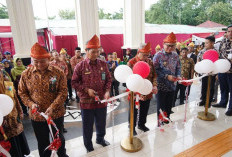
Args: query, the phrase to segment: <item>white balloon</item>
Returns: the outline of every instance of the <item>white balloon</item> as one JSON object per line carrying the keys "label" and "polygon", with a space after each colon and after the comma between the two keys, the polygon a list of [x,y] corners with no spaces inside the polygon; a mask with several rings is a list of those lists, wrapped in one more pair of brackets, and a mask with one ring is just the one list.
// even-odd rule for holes
{"label": "white balloon", "polygon": [[125,65],[120,65],[115,69],[114,74],[115,79],[121,83],[126,83],[127,78],[131,75],[133,74],[133,72],[131,68],[129,66]]}
{"label": "white balloon", "polygon": [[144,84],[144,80],[140,75],[136,74],[131,74],[133,75],[130,75],[126,81],[126,85],[129,90],[135,92],[139,92],[142,87],[143,89]]}
{"label": "white balloon", "polygon": [[218,74],[219,72],[219,70],[216,65],[214,61],[214,67],[212,73],[213,74]]}
{"label": "white balloon", "polygon": [[194,69],[196,72],[202,74],[200,73],[204,73],[200,70],[202,70],[201,67],[201,62],[197,62],[194,67]]}
{"label": "white balloon", "polygon": [[153,86],[151,82],[149,80],[145,79],[144,80],[144,86],[140,89],[139,93],[143,95],[147,95],[151,93],[152,91]]}
{"label": "white balloon", "polygon": [[0,127],[2,125],[3,121],[3,116],[1,112],[0,113]]}
{"label": "white balloon", "polygon": [[12,111],[14,104],[14,103],[12,99],[12,98],[7,95],[3,94],[0,94],[0,103],[1,101],[0,106],[0,111],[4,117],[5,116],[7,115]]}
{"label": "white balloon", "polygon": [[195,68],[194,68],[197,73],[208,73],[212,72],[214,68],[214,64],[211,60],[206,59],[202,60],[202,61],[197,63],[195,66]]}
{"label": "white balloon", "polygon": [[231,67],[231,63],[226,59],[220,59],[215,62],[214,63],[216,70],[217,68],[218,73],[225,73],[229,71]]}

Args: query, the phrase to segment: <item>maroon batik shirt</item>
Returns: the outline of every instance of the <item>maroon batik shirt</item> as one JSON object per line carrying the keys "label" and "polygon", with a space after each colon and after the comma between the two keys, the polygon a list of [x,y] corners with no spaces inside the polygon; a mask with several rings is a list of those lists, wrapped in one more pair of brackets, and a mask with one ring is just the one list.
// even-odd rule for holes
{"label": "maroon batik shirt", "polygon": [[109,92],[111,88],[111,76],[107,66],[106,62],[103,61],[98,59],[95,61],[90,61],[87,57],[86,59],[76,65],[72,78],[72,86],[78,93],[79,98],[80,96],[80,107],[83,109],[90,109],[101,108],[106,107],[106,103],[101,104],[101,103],[96,102],[94,97],[90,97],[88,94],[88,89],[92,89],[97,92],[97,94],[102,101],[107,90]]}

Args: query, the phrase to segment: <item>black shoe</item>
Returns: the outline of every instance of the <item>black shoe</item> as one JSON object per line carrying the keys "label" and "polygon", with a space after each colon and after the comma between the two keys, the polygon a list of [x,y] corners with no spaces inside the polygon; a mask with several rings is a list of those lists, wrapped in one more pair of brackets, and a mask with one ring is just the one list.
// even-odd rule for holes
{"label": "black shoe", "polygon": [[133,136],[136,136],[137,134],[137,133],[134,128],[133,132]]}
{"label": "black shoe", "polygon": [[89,148],[91,149],[87,149],[87,153],[94,151],[94,148]]}
{"label": "black shoe", "polygon": [[204,106],[205,104],[206,103],[202,101],[197,104],[200,106]]}
{"label": "black shoe", "polygon": [[165,124],[169,124],[169,121],[164,121],[163,123]]}
{"label": "black shoe", "polygon": [[232,116],[232,109],[228,109],[226,113],[225,114],[225,115],[230,116]]}
{"label": "black shoe", "polygon": [[104,147],[109,145],[111,144],[107,141],[103,139],[102,141],[96,141],[96,143],[102,145]]}
{"label": "black shoe", "polygon": [[63,133],[67,133],[68,132],[66,128],[63,128]]}
{"label": "black shoe", "polygon": [[149,127],[148,129],[145,125],[143,126],[138,126],[138,130],[139,129],[145,132],[150,130],[149,129]]}
{"label": "black shoe", "polygon": [[214,106],[212,107],[221,108],[226,108],[226,105],[219,104],[215,104],[211,106]]}

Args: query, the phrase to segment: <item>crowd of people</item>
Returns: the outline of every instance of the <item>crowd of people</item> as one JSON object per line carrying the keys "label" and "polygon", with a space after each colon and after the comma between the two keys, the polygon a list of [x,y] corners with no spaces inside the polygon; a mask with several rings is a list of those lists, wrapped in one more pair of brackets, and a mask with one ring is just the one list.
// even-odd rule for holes
{"label": "crowd of people", "polygon": [[[4,117],[2,127],[6,135],[12,146],[10,153],[13,156],[22,157],[31,153],[23,130],[22,120],[24,116],[30,116],[32,125],[38,144],[38,149],[40,157],[47,157],[51,155],[51,151],[45,148],[50,144],[49,133],[49,129],[46,120],[40,115],[32,112],[35,108],[38,112],[42,112],[51,117],[59,130],[59,136],[61,140],[61,146],[57,152],[58,156],[63,157],[67,156],[65,145],[64,132],[64,115],[67,104],[71,101],[75,101],[79,103],[81,111],[82,122],[83,140],[88,153],[94,150],[92,139],[94,122],[96,127],[96,143],[104,147],[111,144],[105,140],[106,128],[107,104],[96,101],[96,96],[101,100],[109,98],[120,94],[120,84],[114,77],[114,71],[120,64],[127,64],[131,69],[138,61],[144,61],[150,66],[150,72],[146,79],[152,82],[153,88],[151,93],[147,95],[140,95],[140,109],[134,108],[135,116],[134,124],[129,124],[134,126],[134,135],[137,135],[135,127],[145,132],[149,130],[146,124],[149,107],[154,93],[156,96],[157,104],[157,116],[159,115],[160,109],[167,114],[168,119],[172,113],[172,107],[174,107],[179,93],[180,105],[184,104],[190,92],[190,85],[187,89],[183,84],[178,83],[178,80],[191,79],[195,76],[199,75],[194,70],[194,65],[201,60],[203,55],[207,50],[214,49],[219,53],[220,58],[228,59],[231,63],[230,55],[232,47],[232,24],[227,29],[224,39],[219,44],[219,46],[215,47],[215,39],[214,35],[206,37],[203,46],[197,46],[192,42],[188,44],[177,42],[176,37],[174,33],[169,34],[163,41],[163,48],[159,45],[156,46],[156,53],[152,56],[150,43],[141,44],[134,57],[131,53],[131,49],[127,49],[123,58],[118,58],[117,52],[110,53],[106,54],[100,44],[99,39],[95,34],[86,44],[85,53],[81,53],[81,47],[75,48],[75,55],[71,58],[68,54],[66,49],[63,47],[59,53],[54,49],[49,54],[44,47],[37,43],[34,44],[31,49],[31,64],[26,67],[20,58],[12,59],[10,52],[0,53],[0,90],[1,94],[8,94],[14,101],[14,107],[11,113]],[[232,117],[232,68],[227,73],[215,75],[211,77],[210,102],[210,106],[217,107],[226,108],[229,100],[229,106],[226,115]],[[202,81],[201,100],[198,106],[204,106],[206,102],[206,93],[208,77],[204,77]],[[216,82],[220,85],[221,95],[220,103],[217,103],[217,90],[218,86],[214,87]],[[0,141],[4,140],[4,136],[0,133]],[[76,99],[73,98],[73,89],[75,94]],[[12,87],[9,93],[9,86]],[[158,126],[163,124],[158,123]]]}

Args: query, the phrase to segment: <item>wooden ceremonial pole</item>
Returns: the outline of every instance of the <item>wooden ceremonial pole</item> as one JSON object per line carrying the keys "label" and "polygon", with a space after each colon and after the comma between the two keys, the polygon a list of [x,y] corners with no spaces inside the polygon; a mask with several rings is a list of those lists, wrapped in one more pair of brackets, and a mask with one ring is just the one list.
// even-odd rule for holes
{"label": "wooden ceremonial pole", "polygon": [[133,137],[134,127],[134,99],[134,92],[131,91],[130,96],[131,94],[130,99],[130,136],[126,138],[121,141],[121,147],[124,151],[131,152],[136,152],[142,149],[142,145],[143,145],[141,140],[139,138],[135,137]]}
{"label": "wooden ceremonial pole", "polygon": [[198,118],[202,120],[208,121],[212,121],[216,119],[214,115],[214,114],[208,112],[208,109],[210,101],[210,92],[211,80],[212,76],[210,74],[208,77],[208,81],[207,94],[205,107],[205,111],[199,112],[198,113]]}
{"label": "wooden ceremonial pole", "polygon": [[133,144],[133,139],[134,125],[134,93],[132,92],[131,91],[130,105],[131,103],[130,108],[130,144]]}

